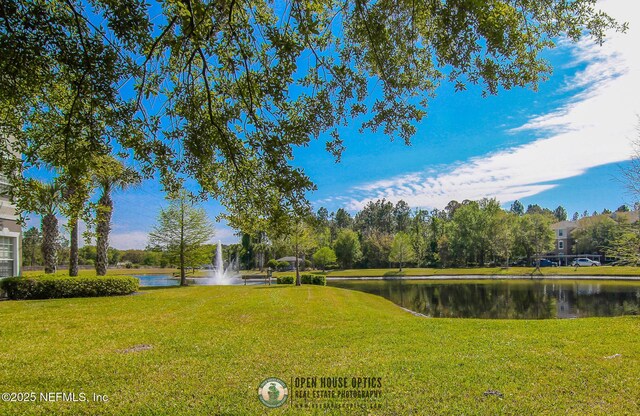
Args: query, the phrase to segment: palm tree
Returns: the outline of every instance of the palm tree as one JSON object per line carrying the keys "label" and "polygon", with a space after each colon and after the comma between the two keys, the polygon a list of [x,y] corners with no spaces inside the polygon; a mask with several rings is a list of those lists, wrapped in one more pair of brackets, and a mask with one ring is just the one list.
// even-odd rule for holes
{"label": "palm tree", "polygon": [[132,185],[140,183],[141,179],[138,173],[131,169],[126,167],[119,161],[112,157],[104,157],[94,171],[94,183],[101,189],[101,194],[96,211],[96,260],[95,265],[97,275],[102,276],[106,275],[108,263],[109,236],[111,229],[111,220],[113,208],[113,201],[111,198],[111,193],[116,190],[122,190]]}
{"label": "palm tree", "polygon": [[43,256],[45,271],[47,274],[56,272],[57,262],[57,251],[56,247],[58,236],[58,220],[56,216],[62,201],[62,194],[60,186],[56,182],[50,183],[46,183],[34,180],[31,180],[31,188],[33,191],[32,205],[29,210],[35,213],[41,215],[41,223],[43,240],[41,248]]}
{"label": "palm tree", "polygon": [[[83,208],[87,198],[88,191],[88,184],[82,182],[77,175],[67,175],[65,183],[67,185],[63,188],[62,195],[63,199],[66,205],[66,209],[68,214],[68,222],[67,227],[70,233],[69,268],[69,276],[78,276],[79,244],[79,219]],[[82,192],[83,188],[87,188],[85,192]]]}

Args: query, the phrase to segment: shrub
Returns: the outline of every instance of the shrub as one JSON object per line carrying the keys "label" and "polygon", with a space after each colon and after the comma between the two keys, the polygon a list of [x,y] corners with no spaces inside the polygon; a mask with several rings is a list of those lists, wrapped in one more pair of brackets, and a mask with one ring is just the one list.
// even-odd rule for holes
{"label": "shrub", "polygon": [[266,265],[274,270],[278,268],[279,263],[277,260],[273,259],[272,259],[268,261]]}
{"label": "shrub", "polygon": [[280,261],[282,262],[278,262],[278,269],[282,270],[286,269],[290,267],[290,263],[286,261]]}
{"label": "shrub", "polygon": [[301,276],[301,280],[302,284],[306,284],[317,285],[326,286],[326,277],[325,275],[313,274],[302,274]]}
{"label": "shrub", "polygon": [[15,277],[1,280],[0,285],[10,299],[45,299],[79,297],[93,297],[123,295],[130,294],[138,290],[139,280],[129,276],[113,276],[101,277],[95,276],[85,277],[36,276],[25,278]]}
{"label": "shrub", "polygon": [[293,275],[285,275],[283,276],[278,276],[277,279],[277,284],[293,284],[295,279]]}

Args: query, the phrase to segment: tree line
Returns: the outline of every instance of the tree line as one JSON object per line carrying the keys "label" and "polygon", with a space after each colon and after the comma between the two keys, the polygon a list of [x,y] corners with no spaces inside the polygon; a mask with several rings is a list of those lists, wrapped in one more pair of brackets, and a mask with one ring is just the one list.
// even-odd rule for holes
{"label": "tree line", "polygon": [[[536,206],[530,206],[528,210],[519,212],[517,200],[512,210],[504,211],[496,199],[485,199],[478,201],[452,201],[442,210],[411,209],[405,201],[399,201],[395,204],[384,199],[369,203],[353,216],[342,208],[330,214],[325,207],[299,221],[288,233],[272,238],[261,238],[269,243],[256,247],[245,244],[245,252],[248,248],[263,257],[266,250],[271,258],[291,254],[297,244],[299,256],[313,261],[317,267],[369,268],[411,265],[419,267],[438,267],[498,264],[507,264],[510,259],[516,257],[532,258],[553,248],[554,236],[549,224],[558,220],[552,213],[544,211],[537,212]],[[245,268],[258,264],[249,257],[249,261],[245,260]],[[252,237],[246,236],[243,241],[250,242]]]}
{"label": "tree line", "polygon": [[[413,209],[403,200],[394,203],[384,200],[370,201],[362,210],[352,215],[342,208],[330,213],[323,206],[315,213],[293,221],[294,225],[283,234],[260,232],[259,240],[245,233],[242,240],[243,268],[264,268],[264,258],[272,259],[270,266],[278,267],[274,259],[294,254],[303,267],[311,261],[316,268],[385,268],[395,266],[436,267],[507,266],[516,259],[532,264],[536,259],[555,249],[555,232],[550,226],[554,223],[567,220],[566,208],[559,206],[553,210],[533,204],[526,207],[517,200],[505,211],[496,199],[484,199],[477,201],[452,201],[443,209]],[[620,215],[616,221],[610,217],[611,211],[605,209],[602,214],[577,216],[577,227],[573,232],[576,253],[613,254],[609,249],[619,234],[630,226]],[[629,207],[621,206],[616,212],[629,212]]]}
{"label": "tree line", "polygon": [[[396,266],[437,267],[454,267],[508,265],[513,259],[524,259],[528,265],[537,257],[554,249],[555,236],[550,224],[567,220],[566,211],[562,206],[552,210],[533,204],[526,207],[517,200],[505,211],[495,199],[452,201],[442,210],[411,209],[403,200],[393,204],[385,199],[369,203],[353,216],[343,208],[331,213],[323,207],[305,217],[290,220],[290,228],[255,234],[241,234],[240,243],[223,246],[224,259],[228,263],[237,258],[244,269],[280,269],[295,265],[278,262],[278,258],[295,254],[301,263],[295,268],[376,268]],[[203,209],[179,199],[173,200],[160,214],[147,248],[143,250],[120,250],[108,247],[105,263],[111,267],[163,267],[196,268],[213,263],[217,246],[209,243],[214,231]],[[622,263],[637,265],[640,261],[640,223],[634,222],[628,206],[622,205],[613,212],[605,208],[600,214],[578,216],[570,236],[574,239],[573,254],[597,254],[617,260]],[[23,238],[23,265],[28,266],[45,265],[43,230],[33,227],[25,231]],[[69,240],[59,233],[54,247],[57,264],[67,264],[70,259]],[[98,246],[86,245],[78,249],[78,264],[95,266],[98,260]],[[180,238],[180,220],[183,216],[191,226],[191,232]],[[179,255],[184,248],[182,263]]]}

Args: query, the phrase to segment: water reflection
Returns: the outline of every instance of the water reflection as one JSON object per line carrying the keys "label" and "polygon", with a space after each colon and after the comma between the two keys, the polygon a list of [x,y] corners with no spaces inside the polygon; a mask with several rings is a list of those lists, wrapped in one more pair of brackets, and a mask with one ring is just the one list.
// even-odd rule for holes
{"label": "water reflection", "polygon": [[479,318],[502,319],[538,319],[604,316],[637,315],[640,309],[640,282],[529,280],[461,281],[386,280],[352,281],[330,281],[331,286],[358,290],[382,296],[405,308],[433,317]]}

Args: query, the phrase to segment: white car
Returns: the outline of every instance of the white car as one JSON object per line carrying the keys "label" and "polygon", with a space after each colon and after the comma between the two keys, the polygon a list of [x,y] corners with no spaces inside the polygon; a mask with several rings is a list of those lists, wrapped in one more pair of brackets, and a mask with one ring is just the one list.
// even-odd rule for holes
{"label": "white car", "polygon": [[572,266],[580,267],[581,266],[599,266],[602,264],[598,261],[596,261],[586,258],[578,258],[573,261]]}

